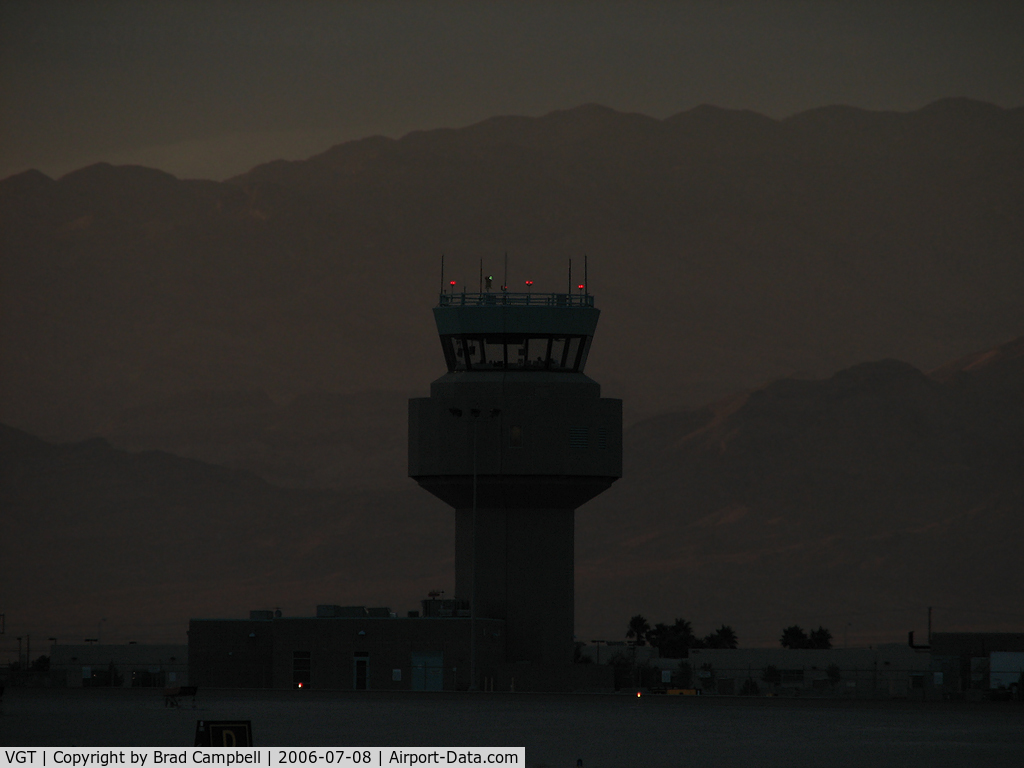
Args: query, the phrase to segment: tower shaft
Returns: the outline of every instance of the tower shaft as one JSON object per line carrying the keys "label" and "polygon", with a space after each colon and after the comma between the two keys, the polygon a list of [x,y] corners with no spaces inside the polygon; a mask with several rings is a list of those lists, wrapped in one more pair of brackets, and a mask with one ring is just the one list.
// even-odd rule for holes
{"label": "tower shaft", "polygon": [[477,509],[475,526],[472,509],[458,509],[456,515],[456,592],[459,597],[475,596],[475,610],[480,618],[497,618],[506,620],[506,647],[508,662],[564,663],[573,656],[574,579],[574,511],[570,509]]}

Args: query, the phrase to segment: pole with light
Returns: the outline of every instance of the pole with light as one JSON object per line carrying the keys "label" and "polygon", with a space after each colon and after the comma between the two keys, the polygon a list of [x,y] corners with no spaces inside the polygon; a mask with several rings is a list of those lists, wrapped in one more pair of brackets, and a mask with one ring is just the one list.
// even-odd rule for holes
{"label": "pole with light", "polygon": [[[477,575],[476,547],[478,487],[478,421],[482,411],[478,408],[473,408],[468,411],[473,424],[472,435],[472,499],[471,514],[473,537],[473,543],[471,551],[471,567],[470,624],[471,637],[470,642],[470,679],[469,690],[474,691],[478,690],[476,675],[476,650],[477,640],[476,623],[477,607],[476,603]],[[449,412],[456,418],[461,418],[463,411],[458,408],[450,408]],[[500,416],[500,409],[491,408],[488,415],[492,418]]]}
{"label": "pole with light", "polygon": [[[470,691],[478,691],[476,671],[476,649],[477,641],[476,622],[477,608],[476,604],[477,572],[476,543],[477,535],[477,523],[478,451],[478,431],[477,424],[481,413],[480,409],[471,409],[470,414],[473,421],[472,506],[472,520],[473,540],[471,566],[473,574],[472,583],[470,613],[471,622],[470,665]],[[489,414],[492,419],[500,414],[500,409],[492,408]]]}
{"label": "pole with light", "polygon": [[477,516],[477,481],[478,477],[477,464],[477,424],[481,411],[477,409],[471,409],[470,413],[473,422],[472,503],[472,520],[473,540],[471,565],[473,574],[472,583],[470,611],[471,624],[470,661],[470,681],[469,690],[474,691],[478,690],[476,678],[476,613],[477,564],[476,560]]}

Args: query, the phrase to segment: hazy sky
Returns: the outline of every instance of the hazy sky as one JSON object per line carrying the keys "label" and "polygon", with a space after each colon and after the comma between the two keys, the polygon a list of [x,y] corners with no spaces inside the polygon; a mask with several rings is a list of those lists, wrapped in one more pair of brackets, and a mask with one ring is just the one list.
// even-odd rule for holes
{"label": "hazy sky", "polygon": [[2,0],[0,14],[0,178],[33,167],[55,176],[99,160],[155,166],[182,176],[223,178],[270,159],[307,157],[341,141],[378,133],[396,137],[414,129],[465,125],[496,114],[536,115],[589,102],[662,117],[705,103],[756,110],[779,118],[818,105],[841,103],[875,109],[910,110],[945,96],[968,96],[1010,107],[1024,104],[1024,2],[837,2],[404,2],[196,1],[71,2]]}

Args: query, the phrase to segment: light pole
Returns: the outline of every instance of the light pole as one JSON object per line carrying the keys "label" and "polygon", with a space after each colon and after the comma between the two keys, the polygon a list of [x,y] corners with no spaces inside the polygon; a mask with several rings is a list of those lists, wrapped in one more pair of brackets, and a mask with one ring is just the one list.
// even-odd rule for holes
{"label": "light pole", "polygon": [[477,565],[476,561],[477,513],[477,424],[480,413],[480,409],[471,409],[470,413],[473,422],[472,503],[472,521],[473,539],[471,565],[473,573],[471,595],[470,616],[471,620],[470,665],[470,681],[469,690],[474,691],[478,690],[476,679],[476,607]]}
{"label": "light pole", "polygon": [[[471,408],[469,414],[473,424],[472,441],[472,502],[471,515],[472,525],[471,572],[472,576],[470,602],[471,635],[470,642],[470,678],[469,691],[479,690],[476,679],[476,647],[477,643],[476,620],[477,565],[476,558],[477,518],[478,458],[478,421],[482,411],[478,408]],[[449,408],[450,413],[456,418],[461,418],[463,410],[456,408]],[[492,408],[488,414],[493,418],[500,415],[500,409]]]}
{"label": "light pole", "polygon": [[600,665],[600,644],[607,642],[604,640],[592,640],[591,642],[597,646],[597,659],[596,663]]}

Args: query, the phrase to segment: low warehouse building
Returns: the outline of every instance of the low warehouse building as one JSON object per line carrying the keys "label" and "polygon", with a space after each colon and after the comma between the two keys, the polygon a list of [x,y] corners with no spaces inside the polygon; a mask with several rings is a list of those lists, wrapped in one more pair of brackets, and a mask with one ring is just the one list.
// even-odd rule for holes
{"label": "low warehouse building", "polygon": [[[422,615],[399,618],[385,608],[318,606],[316,617],[284,617],[269,611],[251,611],[249,619],[192,619],[189,628],[189,682],[199,687],[300,688],[346,690],[467,690],[474,664],[482,690],[572,690],[611,686],[609,668],[590,665],[543,665],[505,662],[505,621],[493,619],[470,619],[461,600],[424,600]],[[475,623],[476,647],[471,648],[470,631]]]}
{"label": "low warehouse building", "polygon": [[188,678],[188,646],[168,644],[144,644],[131,643],[123,645],[105,644],[69,644],[51,646],[50,673],[56,684],[71,687],[161,687],[182,685]]}
{"label": "low warehouse building", "polygon": [[931,668],[931,659],[927,650],[918,650],[903,644],[890,644],[866,649],[793,650],[780,648],[744,649],[692,649],[688,658],[693,685],[709,693],[730,694],[751,693],[789,695],[834,695],[876,698],[935,698],[936,680]]}

